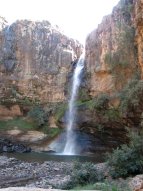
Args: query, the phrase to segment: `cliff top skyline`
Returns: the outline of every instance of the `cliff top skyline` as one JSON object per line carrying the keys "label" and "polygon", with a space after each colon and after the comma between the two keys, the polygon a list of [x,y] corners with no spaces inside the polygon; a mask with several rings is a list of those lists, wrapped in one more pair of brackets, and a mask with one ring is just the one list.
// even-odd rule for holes
{"label": "cliff top skyline", "polygon": [[31,1],[25,0],[11,0],[13,1],[5,0],[1,0],[1,4],[0,9],[1,16],[5,17],[9,24],[16,21],[17,20],[26,19],[35,21],[36,20],[47,20],[52,23],[50,24],[58,25],[61,30],[67,35],[78,40],[83,43],[84,43],[87,34],[97,27],[97,26],[101,21],[103,17],[104,16],[111,13],[112,12],[112,8],[117,4],[119,0],[108,0],[105,5],[105,0],[99,0],[101,1],[93,0],[59,0],[29,0]]}

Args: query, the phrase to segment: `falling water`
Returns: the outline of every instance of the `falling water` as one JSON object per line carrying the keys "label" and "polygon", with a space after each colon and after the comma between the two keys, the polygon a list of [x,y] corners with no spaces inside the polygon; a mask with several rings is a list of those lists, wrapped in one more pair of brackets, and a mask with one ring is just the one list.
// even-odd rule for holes
{"label": "falling water", "polygon": [[80,75],[84,66],[84,55],[82,54],[77,63],[75,70],[74,69],[73,79],[71,93],[70,102],[69,100],[68,117],[67,125],[66,142],[65,147],[63,153],[63,154],[70,155],[76,154],[76,148],[75,150],[76,145],[75,140],[75,133],[73,129],[74,129],[75,121],[76,111],[75,102],[77,97],[78,91],[80,84],[81,78],[80,80]]}

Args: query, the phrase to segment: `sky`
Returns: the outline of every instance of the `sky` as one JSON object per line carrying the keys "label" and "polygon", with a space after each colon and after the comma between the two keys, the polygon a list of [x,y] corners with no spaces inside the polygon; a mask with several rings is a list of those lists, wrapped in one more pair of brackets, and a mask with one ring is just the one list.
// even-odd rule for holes
{"label": "sky", "polygon": [[88,33],[89,33],[94,29],[95,29],[105,15],[109,14],[112,12],[112,8],[117,4],[119,0],[0,0],[0,16],[5,17],[8,22],[11,23],[15,21],[16,20],[26,19],[33,20],[39,20],[39,21],[43,20],[47,20],[52,23],[50,24],[57,25],[58,25],[63,32],[70,37],[74,38],[78,40],[83,43]]}

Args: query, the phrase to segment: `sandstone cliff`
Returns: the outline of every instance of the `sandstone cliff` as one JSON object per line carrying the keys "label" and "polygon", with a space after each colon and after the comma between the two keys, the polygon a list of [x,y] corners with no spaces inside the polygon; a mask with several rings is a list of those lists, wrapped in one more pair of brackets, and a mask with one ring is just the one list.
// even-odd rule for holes
{"label": "sandstone cliff", "polygon": [[71,70],[71,63],[75,57],[79,57],[82,48],[81,44],[77,41],[69,38],[62,34],[59,29],[54,27],[47,21],[39,22],[34,22],[25,20],[23,21],[18,21],[9,26],[3,26],[0,35],[0,48],[1,46],[0,53],[0,99],[2,100],[9,99],[9,101],[13,101],[25,99],[36,100],[42,102],[61,102],[66,100],[65,93],[65,88],[69,71]]}
{"label": "sandstone cliff", "polygon": [[134,9],[135,3],[131,0],[121,0],[116,7],[114,7],[112,14],[104,17],[102,23],[98,27],[98,28],[89,34],[86,41],[86,52],[87,72],[90,77],[88,78],[89,88],[90,95],[93,97],[101,93],[107,93],[113,95],[123,89],[123,88],[128,82],[137,72],[138,68],[137,57],[137,48],[135,44],[135,37],[136,29],[134,21],[135,19]]}
{"label": "sandstone cliff", "polygon": [[3,118],[14,117],[23,115],[23,111],[29,111],[29,109],[25,108],[28,105],[42,104],[49,103],[55,103],[55,104],[63,102],[67,100],[66,96],[67,92],[68,76],[72,68],[72,61],[80,56],[82,50],[82,46],[79,42],[64,35],[57,26],[53,27],[48,21],[38,22],[34,22],[25,20],[21,21],[17,21],[9,26],[5,24],[7,24],[4,18],[0,18],[0,86],[0,117]]}
{"label": "sandstone cliff", "polygon": [[[96,142],[111,147],[126,140],[125,133],[125,127],[143,127],[143,100],[142,96],[143,92],[143,24],[143,0],[121,0],[113,10],[112,14],[104,17],[102,23],[93,31],[88,36],[86,42],[86,55],[85,57],[86,63],[81,86],[77,103],[78,110],[77,125],[81,130],[96,136]],[[40,109],[40,123],[42,126],[45,119],[45,110],[47,113],[48,125],[54,127],[60,126],[67,121],[63,116],[67,108],[64,102],[68,100],[67,92],[69,84],[68,80],[71,76],[72,70],[73,72],[71,63],[75,57],[79,57],[82,47],[77,41],[68,38],[46,21],[40,22],[22,21],[18,21],[10,26],[6,26],[5,20],[1,18],[0,47],[0,97],[2,106],[0,106],[1,116],[6,117],[8,115],[12,117],[17,116],[22,116],[29,111],[28,104],[32,102],[32,108],[35,104],[39,103],[44,105],[44,111]],[[57,109],[57,103],[63,103]]]}
{"label": "sandstone cliff", "polygon": [[[79,110],[77,122],[79,127],[84,131],[89,132],[102,140],[102,144],[106,139],[106,146],[111,143],[115,144],[126,140],[126,133],[125,127],[141,129],[143,125],[142,119],[143,115],[143,100],[142,96],[143,92],[143,83],[142,79],[143,73],[143,37],[142,33],[143,29],[143,0],[121,0],[116,7],[114,7],[112,14],[104,17],[102,23],[93,31],[89,34],[86,40],[86,81],[86,93],[89,97],[79,97],[79,102],[77,106]],[[82,92],[85,91],[81,87]]]}

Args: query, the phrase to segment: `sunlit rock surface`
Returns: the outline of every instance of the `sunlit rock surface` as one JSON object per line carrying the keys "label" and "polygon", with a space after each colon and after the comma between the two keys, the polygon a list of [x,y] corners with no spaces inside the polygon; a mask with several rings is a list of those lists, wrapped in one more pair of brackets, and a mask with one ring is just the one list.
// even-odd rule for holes
{"label": "sunlit rock surface", "polygon": [[25,20],[23,21],[18,21],[9,26],[5,26],[4,24],[1,24],[0,41],[0,94],[1,101],[6,98],[13,100],[13,103],[17,99],[23,100],[25,97],[32,100],[40,100],[40,102],[60,102],[66,100],[65,93],[65,86],[67,79],[68,74],[71,69],[71,63],[74,59],[80,55],[82,46],[78,41],[69,38],[62,33],[57,27],[53,27],[48,21],[38,22],[34,22]]}
{"label": "sunlit rock surface", "polygon": [[[101,24],[99,24],[97,28],[88,35],[86,42],[86,56],[88,79],[89,91],[91,96],[93,97],[101,93],[106,93],[112,95],[120,91],[135,74],[138,70],[136,49],[135,40],[136,26],[135,28],[134,21],[135,17],[134,12],[135,2],[131,0],[127,0],[125,1],[120,1],[116,7],[114,7],[112,14],[104,17]],[[141,1],[139,1],[141,5]]]}

